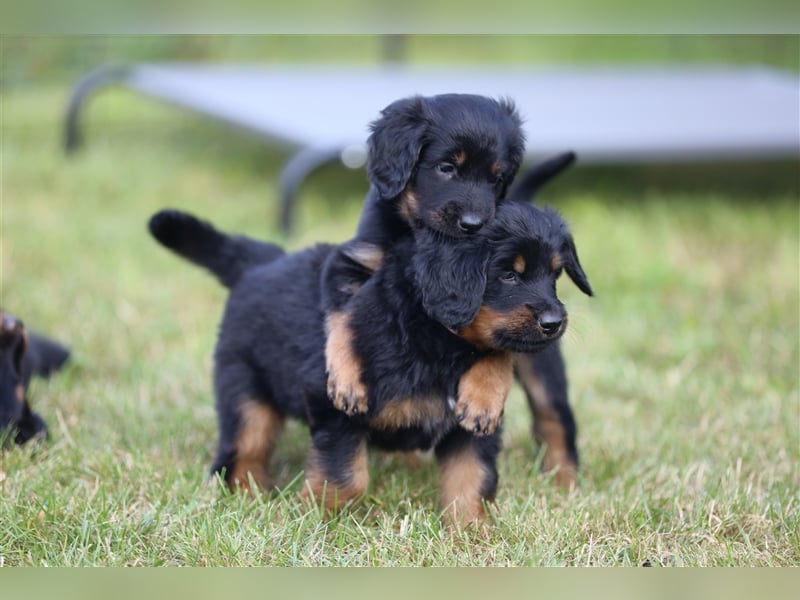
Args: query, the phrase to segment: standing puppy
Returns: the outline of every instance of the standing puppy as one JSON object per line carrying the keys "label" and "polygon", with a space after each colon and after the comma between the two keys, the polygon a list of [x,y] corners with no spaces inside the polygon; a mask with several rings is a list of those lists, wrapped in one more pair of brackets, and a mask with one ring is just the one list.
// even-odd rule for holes
{"label": "standing puppy", "polygon": [[[378,257],[373,246],[349,246],[349,257],[373,273],[351,300],[352,351],[360,362],[367,391],[367,410],[349,415],[335,408],[327,398],[323,356],[325,312],[319,283],[325,264],[340,248],[323,244],[253,267],[232,282],[215,353],[215,381],[220,437],[215,467],[232,487],[249,485],[250,477],[261,486],[269,486],[268,463],[278,435],[287,416],[306,422],[311,430],[312,446],[306,469],[306,491],[332,509],[364,494],[368,483],[367,446],[391,450],[433,449],[440,466],[441,500],[454,522],[469,522],[482,518],[484,502],[493,500],[497,485],[496,457],[500,447],[498,424],[512,379],[512,352],[535,352],[558,340],[566,326],[566,311],[555,295],[555,281],[564,270],[585,293],[592,293],[565,223],[554,213],[519,203],[502,205],[493,223],[467,243],[472,251],[442,243],[425,228],[404,236]],[[455,331],[432,319],[424,308],[420,285],[440,263],[455,266],[476,261],[477,265],[455,269],[482,270],[485,282],[475,320]],[[176,228],[198,232],[190,239],[211,244],[201,252],[193,251],[190,259],[209,268],[225,282],[214,247],[226,237],[187,214],[167,211],[154,215],[149,227],[159,242],[190,238],[174,234]],[[164,245],[185,256],[182,246],[170,243]]]}

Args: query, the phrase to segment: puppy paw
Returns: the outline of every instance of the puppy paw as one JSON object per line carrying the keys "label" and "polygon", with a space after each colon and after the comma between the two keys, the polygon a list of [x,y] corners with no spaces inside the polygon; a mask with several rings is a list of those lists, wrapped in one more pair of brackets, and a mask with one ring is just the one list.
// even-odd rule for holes
{"label": "puppy paw", "polygon": [[342,382],[341,380],[334,377],[329,369],[327,385],[327,393],[330,400],[337,409],[351,416],[366,413],[368,409],[367,393],[365,388],[359,379]]}
{"label": "puppy paw", "polygon": [[474,364],[461,378],[458,388],[458,396],[452,404],[454,415],[457,421],[462,428],[478,436],[490,435],[495,432],[502,419],[506,397],[513,381],[513,370],[509,355],[502,353],[483,358]]}
{"label": "puppy paw", "polygon": [[329,315],[327,321],[327,336],[325,353],[327,376],[327,393],[330,400],[337,409],[349,415],[353,415],[367,413],[368,407],[367,390],[361,380],[361,366],[360,361],[353,351],[352,333],[349,327],[348,314],[341,312],[334,312]]}
{"label": "puppy paw", "polygon": [[471,433],[477,436],[481,436],[490,435],[494,433],[501,422],[504,410],[504,398],[499,402],[490,402],[486,404],[473,402],[460,396],[453,404],[453,409],[456,420],[461,427]]}

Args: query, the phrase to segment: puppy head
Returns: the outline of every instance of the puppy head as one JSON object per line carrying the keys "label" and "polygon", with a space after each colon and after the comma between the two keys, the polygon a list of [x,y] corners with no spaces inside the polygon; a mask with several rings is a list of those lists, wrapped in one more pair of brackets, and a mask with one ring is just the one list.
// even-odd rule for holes
{"label": "puppy head", "polygon": [[12,427],[16,428],[22,419],[26,406],[22,374],[22,363],[27,347],[27,337],[22,322],[10,315],[0,311],[0,437],[2,431]]}
{"label": "puppy head", "polygon": [[593,292],[578,259],[575,245],[565,222],[557,213],[521,203],[506,203],[498,211],[498,215],[486,233],[490,247],[485,292],[475,320],[460,331],[459,335],[478,346],[527,353],[536,352],[556,340],[564,333],[567,323],[567,312],[556,294],[556,280],[564,270],[581,291],[591,296]]}
{"label": "puppy head", "polygon": [[384,110],[381,117],[373,123],[369,144],[368,177],[383,199],[398,199],[400,216],[409,224],[417,223],[450,237],[463,238],[476,233],[493,218],[497,204],[504,196],[520,165],[524,149],[521,120],[512,103],[507,100],[497,101],[486,97],[466,94],[445,94],[431,97],[414,97],[396,101]]}

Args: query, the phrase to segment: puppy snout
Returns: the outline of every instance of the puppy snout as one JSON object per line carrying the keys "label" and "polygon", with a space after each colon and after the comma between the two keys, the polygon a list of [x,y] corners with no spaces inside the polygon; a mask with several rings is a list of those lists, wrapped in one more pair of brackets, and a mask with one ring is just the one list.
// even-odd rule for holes
{"label": "puppy snout", "polygon": [[485,224],[487,221],[476,213],[469,212],[461,215],[458,224],[460,229],[465,233],[470,235],[478,232]]}
{"label": "puppy snout", "polygon": [[566,315],[562,313],[554,311],[545,311],[539,315],[538,322],[539,327],[545,336],[552,337],[560,333],[566,321]]}

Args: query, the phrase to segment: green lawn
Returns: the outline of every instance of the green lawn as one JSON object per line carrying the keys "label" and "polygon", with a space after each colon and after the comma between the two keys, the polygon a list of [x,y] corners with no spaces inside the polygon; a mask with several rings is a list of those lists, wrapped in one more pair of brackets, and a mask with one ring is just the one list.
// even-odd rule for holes
{"label": "green lawn", "polygon": [[[0,454],[0,564],[11,565],[712,565],[800,565],[800,397],[798,390],[800,311],[800,221],[796,175],[770,165],[718,168],[710,174],[577,169],[542,196],[570,220],[582,262],[598,296],[588,300],[564,279],[560,292],[572,315],[564,345],[583,461],[579,488],[569,495],[556,489],[538,471],[537,453],[530,436],[530,415],[517,388],[508,401],[496,524],[486,533],[449,533],[439,522],[435,464],[412,471],[394,457],[373,453],[369,496],[357,506],[330,520],[296,502],[309,435],[300,425],[287,428],[273,465],[285,493],[253,499],[226,496],[207,476],[216,438],[210,371],[215,332],[225,296],[213,278],[170,255],[150,239],[144,226],[149,215],[166,205],[189,210],[231,230],[277,240],[275,178],[285,156],[195,118],[116,90],[97,98],[88,114],[88,145],[69,160],[60,152],[60,122],[67,89],[59,80],[6,86],[2,94],[2,196],[0,305],[73,348],[72,365],[48,382],[34,382],[32,403],[51,425],[50,442]],[[363,175],[328,168],[304,186],[297,234],[284,242],[295,249],[318,240],[343,241],[353,230],[364,190]]]}

